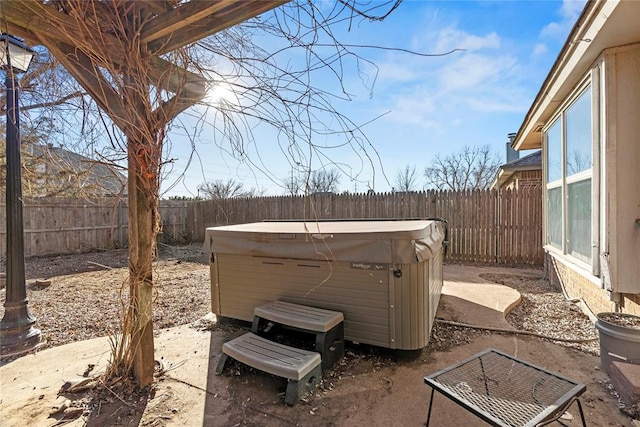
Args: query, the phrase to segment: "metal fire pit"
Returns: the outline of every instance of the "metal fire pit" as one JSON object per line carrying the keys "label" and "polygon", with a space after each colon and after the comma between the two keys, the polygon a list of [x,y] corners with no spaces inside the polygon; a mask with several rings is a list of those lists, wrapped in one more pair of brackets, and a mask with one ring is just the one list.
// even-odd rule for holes
{"label": "metal fire pit", "polygon": [[427,419],[427,427],[430,421],[434,391],[438,391],[445,396],[494,426],[517,427],[545,425],[559,419],[575,400],[578,404],[583,426],[586,426],[583,411],[578,397],[586,390],[586,386],[493,349],[488,349],[452,366],[425,377],[424,381],[432,388]]}

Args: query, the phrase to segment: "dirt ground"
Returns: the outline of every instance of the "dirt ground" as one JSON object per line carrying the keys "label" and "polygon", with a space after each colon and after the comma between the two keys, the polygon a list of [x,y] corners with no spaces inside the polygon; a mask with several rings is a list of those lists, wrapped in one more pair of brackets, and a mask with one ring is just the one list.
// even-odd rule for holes
{"label": "dirt ground", "polygon": [[[46,350],[4,362],[0,366],[0,418],[3,426],[104,425],[181,426],[288,426],[419,426],[425,423],[430,391],[422,379],[427,375],[490,347],[500,350],[583,383],[588,387],[581,400],[589,426],[636,426],[628,412],[623,412],[606,376],[598,368],[599,358],[592,350],[572,348],[543,339],[482,331],[437,324],[428,347],[419,352],[400,354],[374,347],[349,344],[344,358],[328,372],[315,392],[291,408],[282,404],[286,381],[234,363],[220,376],[214,375],[222,343],[245,332],[247,324],[213,324],[198,320],[209,311],[209,271],[205,256],[198,247],[161,247],[156,269],[158,296],[154,304],[154,324],[156,331],[156,358],[159,362],[156,384],[138,393],[131,385],[107,384],[94,381],[95,387],[74,393],[59,392],[71,378],[91,378],[100,373],[109,358],[108,340],[100,337],[117,328],[126,274],[126,253],[120,251],[26,260],[30,308],[43,332]],[[431,426],[487,425],[436,393],[434,400]],[[439,315],[456,321],[456,308],[440,304]],[[574,419],[562,421],[568,426],[580,425],[576,404],[568,410]],[[526,324],[527,309],[511,321],[516,328]],[[50,278],[51,286],[36,289],[35,278]],[[52,408],[69,398],[69,409],[56,413]],[[4,290],[0,298],[4,302]]]}
{"label": "dirt ground", "polygon": [[[120,323],[128,296],[127,250],[114,250],[71,255],[28,258],[25,263],[30,313],[37,318],[37,327],[42,330],[43,349],[77,341],[103,336],[121,330]],[[158,249],[159,257],[154,264],[155,292],[153,311],[154,329],[162,329],[193,322],[210,311],[210,291],[209,270],[206,257],[200,244],[184,246],[170,246],[161,244]],[[38,286],[37,278],[51,281],[49,286]],[[3,289],[0,293],[0,303],[4,303],[5,294]],[[4,266],[0,264],[0,273]],[[3,306],[0,315],[4,314]]]}

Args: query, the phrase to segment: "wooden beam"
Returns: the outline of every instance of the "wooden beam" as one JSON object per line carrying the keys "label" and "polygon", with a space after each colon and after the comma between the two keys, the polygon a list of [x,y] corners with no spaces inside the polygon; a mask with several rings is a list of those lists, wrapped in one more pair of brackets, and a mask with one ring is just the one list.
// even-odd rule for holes
{"label": "wooden beam", "polygon": [[[149,26],[143,29],[142,40],[150,40],[149,47],[159,55],[179,48],[265,12],[291,0],[271,0],[251,1],[229,0],[193,0],[151,20]],[[75,44],[71,40],[73,34],[80,34],[80,29],[74,19],[37,0],[2,0],[0,6],[4,20],[33,33],[47,32],[48,37],[71,45]],[[113,37],[107,34],[101,34],[106,49],[115,56],[116,61],[122,59],[118,57],[119,51]],[[65,29],[50,24],[52,21],[60,22]]]}
{"label": "wooden beam", "polygon": [[167,53],[195,42],[203,38],[230,27],[286,3],[291,0],[270,0],[268,1],[238,1],[224,9],[181,28],[179,32],[166,35],[158,39],[148,43],[149,48],[154,54],[161,55]]}
{"label": "wooden beam", "polygon": [[[36,34],[32,32],[27,30],[21,26],[5,21],[0,21],[0,31],[15,36],[22,38],[28,45],[32,46],[40,44],[40,41]],[[2,15],[2,3],[0,3],[0,18]]]}
{"label": "wooden beam", "polygon": [[[14,0],[3,0],[1,4],[5,20],[11,24],[11,28],[16,30],[22,28],[25,34],[36,36],[40,43],[46,46],[55,41],[72,47],[78,40],[73,37],[74,34],[82,34],[82,30],[74,19],[36,1],[26,3]],[[150,75],[150,84],[173,93],[185,89],[180,86],[184,83],[190,84],[205,85],[206,81],[202,76],[183,69],[179,73],[180,67],[158,57],[151,58],[153,64]],[[125,63],[127,59],[115,37],[104,33],[99,39],[101,44],[88,47],[98,52],[108,52],[110,58],[116,66]],[[51,21],[59,21],[64,27],[63,31],[56,25],[51,25]],[[92,38],[93,43],[97,42],[98,38]]]}
{"label": "wooden beam", "polygon": [[154,363],[154,344],[152,315],[153,297],[153,271],[152,266],[153,250],[155,242],[154,221],[154,212],[157,206],[157,195],[151,195],[145,190],[149,185],[148,172],[140,161],[139,154],[143,153],[146,144],[134,136],[127,136],[128,182],[128,243],[129,265],[129,291],[130,295],[129,314],[131,338],[129,345],[132,350],[133,373],[138,382],[139,387],[143,388],[153,383]]}
{"label": "wooden beam", "polygon": [[167,122],[175,118],[178,114],[197,103],[205,96],[207,87],[206,80],[203,76],[193,74],[188,71],[158,57],[154,57],[153,73],[162,73],[158,78],[167,79],[167,87],[175,87],[175,94],[172,98],[165,102],[153,111],[156,120]]}
{"label": "wooden beam", "polygon": [[131,4],[133,8],[142,12],[150,16],[162,14],[169,11],[175,7],[175,2],[168,2],[160,0],[126,0],[126,2]]}
{"label": "wooden beam", "polygon": [[176,65],[157,56],[151,57],[152,65],[149,70],[150,74],[151,84],[172,93],[178,93],[187,91],[196,94],[202,92],[202,97],[206,88],[207,81],[202,75],[196,74]]}
{"label": "wooden beam", "polygon": [[236,2],[236,0],[215,0],[213,1],[192,1],[156,17],[143,27],[141,34],[141,38],[143,42],[148,43],[164,36],[174,33],[187,26],[199,20],[207,17]]}
{"label": "wooden beam", "polygon": [[[34,34],[45,31],[49,39],[54,39],[58,41],[67,42],[70,36],[56,26],[54,26],[45,18],[46,14],[45,7],[38,1],[1,0],[0,5],[0,10],[2,14],[2,21],[6,22],[8,25],[12,25],[13,31],[17,33],[16,28],[21,28],[25,31]],[[72,19],[61,14],[59,14],[68,20]]]}
{"label": "wooden beam", "polygon": [[197,103],[203,97],[193,98],[185,96],[173,96],[172,98],[164,102],[152,112],[156,121],[168,123],[179,114]]}
{"label": "wooden beam", "polygon": [[84,53],[72,47],[59,42],[47,41],[46,46],[51,52],[96,102],[118,127],[125,132],[129,126],[129,121],[125,113],[125,109],[118,94]]}
{"label": "wooden beam", "polygon": [[[21,27],[25,30],[37,35],[42,44],[46,46],[49,41],[61,42],[69,46],[76,46],[81,40],[85,43],[89,40],[80,37],[80,35],[86,35],[86,31],[79,27],[75,19],[65,14],[58,12],[53,6],[47,6],[36,0],[21,1],[17,0],[2,0],[3,19],[17,27]],[[111,34],[90,34],[88,38],[93,44],[89,47],[97,52],[108,52],[114,63],[120,64],[125,61],[121,45]],[[95,44],[98,39],[102,45]]]}

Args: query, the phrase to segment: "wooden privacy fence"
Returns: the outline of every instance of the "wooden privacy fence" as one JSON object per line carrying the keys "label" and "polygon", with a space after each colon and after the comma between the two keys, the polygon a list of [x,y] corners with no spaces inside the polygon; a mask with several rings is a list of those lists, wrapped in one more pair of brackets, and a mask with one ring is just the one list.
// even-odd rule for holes
{"label": "wooden privacy fence", "polygon": [[[204,241],[206,227],[268,220],[308,219],[439,218],[447,220],[449,245],[447,259],[452,261],[494,263],[512,265],[522,264],[541,265],[544,259],[541,239],[542,207],[540,186],[515,190],[485,190],[454,192],[436,191],[366,195],[354,194],[313,196],[309,197],[287,196],[193,202],[189,201],[161,201],[160,210],[164,231],[158,238],[168,243],[197,242]],[[25,199],[23,208],[26,256],[64,254],[125,247],[127,242],[128,210],[126,200],[112,199],[78,200],[60,199]],[[5,212],[4,205],[0,203],[0,258],[4,258],[6,250]]]}
{"label": "wooden privacy fence", "polygon": [[206,227],[270,220],[303,219],[378,218],[442,218],[448,221],[449,241],[447,259],[462,262],[478,262],[516,265],[520,264],[541,265],[543,261],[542,236],[542,204],[540,187],[530,187],[516,190],[437,191],[364,195],[353,194],[312,196],[308,197],[294,196],[215,200],[190,203],[187,209],[187,232],[193,241],[204,241]]}
{"label": "wooden privacy fence", "polygon": [[[126,247],[128,228],[128,206],[126,200],[115,198],[87,199],[32,199],[24,198],[23,215],[25,250],[25,256],[57,255]],[[187,205],[186,201],[160,201],[160,215],[162,219],[163,232],[158,239],[183,242],[185,238]],[[6,258],[6,210],[4,203],[0,205],[0,258]]]}

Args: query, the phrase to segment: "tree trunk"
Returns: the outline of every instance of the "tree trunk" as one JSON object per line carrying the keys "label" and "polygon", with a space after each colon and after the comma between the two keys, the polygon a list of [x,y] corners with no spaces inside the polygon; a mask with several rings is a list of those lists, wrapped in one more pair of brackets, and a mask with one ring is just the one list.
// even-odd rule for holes
{"label": "tree trunk", "polygon": [[139,149],[139,143],[128,137],[129,165],[128,191],[129,209],[129,230],[128,234],[129,254],[129,270],[130,300],[129,313],[131,340],[133,355],[133,373],[141,389],[153,383],[154,363],[154,347],[152,313],[153,283],[152,270],[152,263],[154,255],[156,231],[155,220],[157,205],[157,198],[145,191],[145,173],[135,154]]}

